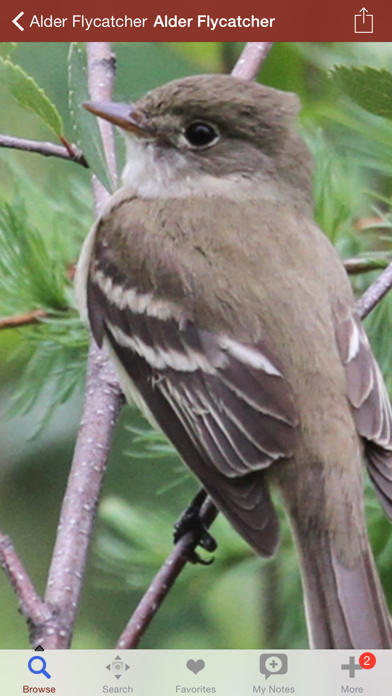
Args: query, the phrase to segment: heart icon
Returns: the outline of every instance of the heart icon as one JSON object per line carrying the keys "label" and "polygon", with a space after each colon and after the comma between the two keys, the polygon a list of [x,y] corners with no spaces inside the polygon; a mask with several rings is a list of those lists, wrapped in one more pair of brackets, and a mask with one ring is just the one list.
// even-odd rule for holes
{"label": "heart icon", "polygon": [[201,659],[197,660],[196,663],[193,659],[189,659],[186,664],[187,668],[191,671],[196,675],[199,671],[203,670],[205,666],[205,662]]}

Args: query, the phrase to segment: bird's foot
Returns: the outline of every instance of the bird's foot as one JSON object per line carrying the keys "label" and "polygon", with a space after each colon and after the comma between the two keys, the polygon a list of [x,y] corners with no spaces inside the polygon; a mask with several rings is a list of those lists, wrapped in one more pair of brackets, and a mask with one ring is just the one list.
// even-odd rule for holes
{"label": "bird's foot", "polygon": [[[193,532],[197,540],[197,544],[210,553],[213,553],[217,548],[217,542],[202,522],[200,515],[201,508],[207,496],[206,492],[202,489],[195,497],[191,503],[174,525],[174,543],[176,543],[189,531]],[[210,565],[214,560],[213,558],[207,561],[203,559],[193,550],[189,555],[189,561],[193,563],[198,563],[204,565]]]}

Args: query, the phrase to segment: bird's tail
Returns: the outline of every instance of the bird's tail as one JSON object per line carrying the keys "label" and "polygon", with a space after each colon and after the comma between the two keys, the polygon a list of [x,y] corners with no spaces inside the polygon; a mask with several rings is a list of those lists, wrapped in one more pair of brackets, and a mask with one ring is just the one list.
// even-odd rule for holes
{"label": "bird's tail", "polygon": [[356,553],[351,555],[349,563],[343,559],[343,554],[336,552],[336,540],[325,533],[307,528],[306,532],[292,519],[292,525],[300,561],[305,601],[305,607],[309,637],[311,647],[319,649],[384,649],[392,647],[392,635],[391,620],[377,572],[366,533],[361,534],[360,547]]}

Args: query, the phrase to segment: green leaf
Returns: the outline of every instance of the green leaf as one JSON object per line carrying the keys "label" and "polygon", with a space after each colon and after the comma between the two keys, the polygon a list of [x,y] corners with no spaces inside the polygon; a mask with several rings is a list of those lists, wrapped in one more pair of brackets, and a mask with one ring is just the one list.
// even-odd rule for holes
{"label": "green leaf", "polygon": [[53,131],[56,136],[61,137],[63,133],[63,126],[61,117],[53,103],[49,99],[45,93],[37,84],[34,79],[27,75],[21,67],[12,63],[11,61],[0,58],[0,79],[5,85],[21,107],[34,113]]}
{"label": "green leaf", "polygon": [[97,120],[82,107],[82,103],[89,100],[85,59],[85,52],[78,43],[71,43],[68,59],[69,73],[69,106],[78,145],[81,149],[90,167],[107,190],[113,193],[114,187],[107,165]]}
{"label": "green leaf", "polygon": [[350,68],[343,66],[337,66],[331,74],[332,81],[356,103],[366,110],[374,114],[385,118],[392,119],[392,74],[384,69],[379,70],[369,67],[363,69],[359,69],[354,67]]}
{"label": "green leaf", "polygon": [[3,59],[9,58],[12,53],[15,49],[17,45],[15,42],[0,42],[0,57],[5,58]]}

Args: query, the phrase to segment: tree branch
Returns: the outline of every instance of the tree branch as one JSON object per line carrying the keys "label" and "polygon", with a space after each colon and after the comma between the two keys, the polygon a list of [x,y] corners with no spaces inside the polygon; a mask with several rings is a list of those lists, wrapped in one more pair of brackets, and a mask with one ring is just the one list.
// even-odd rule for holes
{"label": "tree branch", "polygon": [[38,309],[22,314],[16,315],[9,317],[0,318],[0,330],[20,327],[38,322],[40,318],[48,317],[48,313],[44,310]]}
{"label": "tree branch", "polygon": [[34,634],[34,645],[41,644],[46,648],[66,648],[70,645],[95,518],[96,510],[113,433],[122,404],[121,391],[111,366],[98,348],[92,343],[89,355],[85,402],[70,474],[62,507],[59,525],[45,595],[45,603],[53,609],[53,619],[37,627]]}
{"label": "tree branch", "polygon": [[76,163],[86,168],[89,166],[82,152],[76,145],[67,143],[65,147],[49,142],[37,141],[13,137],[4,134],[0,134],[0,147],[15,149],[28,152],[36,153],[47,157],[51,156],[68,160]]}
{"label": "tree branch", "polygon": [[[137,607],[120,638],[116,646],[117,649],[133,649],[137,647],[143,635],[171,589],[175,581],[191,557],[198,543],[198,539],[194,531],[186,533],[177,543],[171,553],[162,566]],[[202,507],[200,517],[204,527],[209,528],[217,516],[219,511],[208,497]]]}
{"label": "tree branch", "polygon": [[347,273],[350,275],[357,275],[371,272],[376,270],[385,269],[388,264],[381,259],[380,260],[372,259],[353,258],[351,259],[344,259],[343,264]]}
{"label": "tree branch", "polygon": [[232,71],[232,76],[248,80],[255,80],[260,70],[272,47],[273,42],[248,42],[245,46],[240,57],[237,62]]}
{"label": "tree branch", "polygon": [[[122,393],[113,369],[107,359],[92,340],[89,353],[84,407],[59,525],[44,601],[56,609],[53,621],[36,628],[35,643],[43,644],[45,648],[66,648],[70,645],[95,518],[96,510],[113,433],[123,402]],[[88,75],[90,98],[110,100],[114,81],[114,62],[109,43],[87,43]],[[103,145],[111,174],[115,176],[116,166],[113,137],[106,130],[103,134]],[[110,195],[93,176],[95,206],[97,214]]]}

